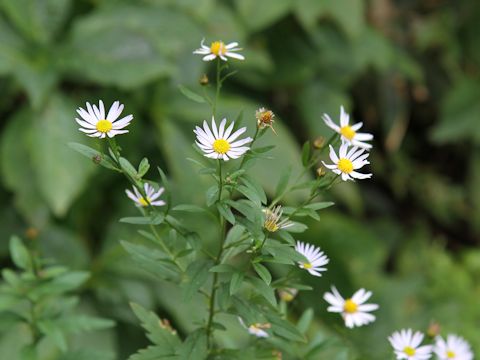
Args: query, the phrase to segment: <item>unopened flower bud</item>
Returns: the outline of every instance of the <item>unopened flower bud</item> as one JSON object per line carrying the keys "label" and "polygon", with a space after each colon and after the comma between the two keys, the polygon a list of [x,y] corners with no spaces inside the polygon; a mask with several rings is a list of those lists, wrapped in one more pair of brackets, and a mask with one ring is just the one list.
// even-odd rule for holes
{"label": "unopened flower bud", "polygon": [[33,227],[30,227],[26,229],[25,233],[25,237],[30,240],[33,240],[37,238],[39,234],[39,230]]}
{"label": "unopened flower bud", "polygon": [[325,144],[325,138],[321,136],[318,136],[313,142],[313,147],[316,149],[322,149]]}
{"label": "unopened flower bud", "polygon": [[281,300],[286,302],[290,302],[295,298],[298,293],[298,290],[294,288],[286,288],[284,289],[280,289],[278,290],[279,296]]}
{"label": "unopened flower bud", "polygon": [[207,75],[205,74],[204,74],[200,77],[199,81],[200,85],[205,86],[209,84],[209,79]]}
{"label": "unopened flower bud", "polygon": [[432,321],[429,326],[427,330],[427,336],[431,338],[435,338],[440,332],[440,325],[438,322],[434,321]]}
{"label": "unopened flower bud", "polygon": [[282,354],[281,352],[277,350],[273,350],[272,353],[273,356],[278,360],[282,360]]}
{"label": "unopened flower bud", "polygon": [[321,166],[322,167],[319,167],[316,171],[318,176],[321,177],[325,176],[326,172],[325,168]]}
{"label": "unopened flower bud", "polygon": [[98,165],[98,163],[99,165],[102,159],[101,155],[97,154],[98,155],[94,155],[92,158],[92,161],[96,164]]}

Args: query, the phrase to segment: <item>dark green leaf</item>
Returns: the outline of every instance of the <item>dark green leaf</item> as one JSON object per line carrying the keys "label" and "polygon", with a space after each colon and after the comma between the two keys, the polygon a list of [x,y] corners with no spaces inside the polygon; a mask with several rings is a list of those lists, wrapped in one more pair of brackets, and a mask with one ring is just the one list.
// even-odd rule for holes
{"label": "dark green leaf", "polygon": [[272,278],[272,277],[269,271],[266,267],[259,263],[254,263],[252,264],[254,269],[260,277],[264,280],[267,285],[270,285]]}
{"label": "dark green leaf", "polygon": [[194,92],[186,87],[182,85],[180,85],[178,86],[180,91],[184,96],[193,101],[199,103],[205,103],[205,98],[202,96]]}

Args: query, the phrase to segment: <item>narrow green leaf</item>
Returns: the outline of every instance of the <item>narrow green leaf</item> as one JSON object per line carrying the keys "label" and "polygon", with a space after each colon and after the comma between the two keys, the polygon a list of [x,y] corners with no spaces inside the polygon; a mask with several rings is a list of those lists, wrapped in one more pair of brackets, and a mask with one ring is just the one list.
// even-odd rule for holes
{"label": "narrow green leaf", "polygon": [[232,295],[236,293],[240,288],[243,282],[244,278],[244,274],[239,272],[237,272],[233,274],[230,284],[230,288],[229,289],[230,295]]}
{"label": "narrow green leaf", "polygon": [[214,266],[209,270],[210,272],[223,273],[229,273],[236,272],[237,270],[236,268],[231,265],[225,264],[220,264],[215,266]]}
{"label": "narrow green leaf", "polygon": [[88,158],[96,164],[98,164],[108,169],[118,171],[119,169],[115,165],[111,158],[104,154],[92,148],[82,144],[78,143],[71,142],[67,144],[70,148],[74,150]]}
{"label": "narrow green leaf", "polygon": [[256,292],[257,292],[268,301],[271,305],[276,306],[277,306],[277,301],[275,296],[274,289],[270,287],[263,281],[257,278],[253,277],[248,277],[249,281],[253,286]]}
{"label": "narrow green leaf", "polygon": [[261,278],[267,285],[270,285],[272,278],[272,277],[269,271],[266,267],[259,263],[254,263],[252,264],[254,269]]}
{"label": "narrow green leaf", "polygon": [[28,251],[21,240],[15,236],[10,237],[10,245],[9,243],[11,258],[15,265],[20,268],[24,270],[31,271],[32,269],[32,260]]}
{"label": "narrow green leaf", "polygon": [[139,217],[125,217],[120,219],[119,221],[123,223],[133,224],[140,225],[158,225],[164,222],[165,216],[162,214],[158,214],[152,217],[147,216]]}
{"label": "narrow green leaf", "polygon": [[292,166],[288,166],[285,170],[281,176],[277,184],[275,191],[275,197],[279,197],[286,189],[288,185],[292,170]]}
{"label": "narrow green leaf", "polygon": [[219,212],[230,224],[234,225],[235,223],[235,217],[230,208],[226,203],[222,202],[218,203],[217,204],[217,208]]}
{"label": "narrow green leaf", "polygon": [[304,143],[302,150],[302,164],[305,168],[307,166],[310,160],[311,146],[309,141],[308,141]]}
{"label": "narrow green leaf", "polygon": [[307,331],[313,319],[314,313],[312,308],[308,308],[308,309],[304,311],[297,323],[297,327],[299,331],[304,335]]}
{"label": "narrow green leaf", "polygon": [[211,263],[208,261],[202,259],[194,262],[189,265],[186,271],[186,280],[183,285],[183,297],[185,301],[190,300],[197,291],[204,285],[208,278],[209,274],[209,270]]}
{"label": "narrow green leaf", "polygon": [[198,94],[184,86],[180,84],[178,87],[181,93],[187,98],[195,102],[200,103],[204,103],[206,102],[205,98],[201,95]]}
{"label": "narrow green leaf", "polygon": [[150,167],[149,161],[147,158],[143,158],[140,163],[138,169],[138,175],[140,178],[144,176],[148,171]]}
{"label": "narrow green leaf", "polygon": [[139,176],[135,168],[134,167],[126,158],[120,157],[119,159],[119,163],[123,171],[129,175],[132,179],[137,180],[139,179]]}
{"label": "narrow green leaf", "polygon": [[172,208],[173,211],[194,212],[192,213],[205,213],[207,210],[199,206],[190,204],[181,204]]}

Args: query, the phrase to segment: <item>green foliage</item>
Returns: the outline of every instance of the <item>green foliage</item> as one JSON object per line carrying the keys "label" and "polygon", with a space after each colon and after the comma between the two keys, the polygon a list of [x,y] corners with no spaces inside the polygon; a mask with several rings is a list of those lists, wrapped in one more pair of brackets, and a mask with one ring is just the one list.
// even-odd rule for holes
{"label": "green foliage", "polygon": [[[27,290],[46,303],[67,320],[47,319],[36,327],[42,339],[37,346],[27,346],[32,339],[28,314],[21,315],[28,298],[1,294],[0,305],[0,356],[15,360],[23,349],[24,358],[67,359],[178,359],[205,355],[207,308],[213,280],[217,275],[216,304],[221,311],[212,321],[212,342],[224,351],[214,355],[219,359],[275,359],[279,350],[285,359],[385,359],[392,354],[385,337],[400,326],[425,330],[431,320],[439,321],[445,333],[454,331],[466,337],[478,353],[478,250],[480,230],[479,76],[480,52],[478,44],[480,8],[476,2],[462,1],[452,4],[423,1],[403,2],[368,2],[364,0],[262,0],[70,1],[0,0],[0,200],[0,254],[4,270],[2,288]],[[254,111],[261,105],[274,109],[276,136],[268,130],[257,140],[242,169],[234,161],[225,166],[223,175],[235,196],[219,200],[218,167],[201,157],[193,146],[192,128],[211,116],[209,105],[215,95],[215,67],[192,54],[204,36],[207,43],[214,40],[239,41],[247,62],[229,61],[225,74],[240,70],[223,85],[216,115],[254,129]],[[343,184],[305,204],[313,188],[327,186],[314,170],[322,164],[315,158],[317,137],[330,135],[320,116],[327,112],[336,122],[341,104],[376,137],[371,159],[373,182],[363,185]],[[101,98],[107,103],[122,100],[126,112],[136,114],[128,135],[121,138],[119,163],[103,141],[91,140],[77,130],[75,107]],[[362,286],[372,290],[381,307],[374,326],[345,333],[335,317],[327,318],[322,294],[334,283],[350,292]],[[128,306],[131,300],[170,319],[178,333],[177,351],[169,352],[149,337],[153,345],[148,348]],[[331,259],[328,272],[316,283],[292,270],[301,258],[292,248],[297,239],[322,246]],[[142,208],[136,213],[122,191],[133,184],[158,183],[166,188],[162,198],[168,204],[154,213]],[[262,209],[273,202],[283,204],[283,217],[294,217],[292,227],[264,236]],[[118,329],[86,338],[74,331],[102,328],[101,322],[83,320],[85,314],[98,314],[118,320]],[[236,318],[239,312],[246,323],[270,322],[269,341],[253,341]],[[275,293],[281,288],[308,289],[286,307]],[[224,252],[216,264],[220,241],[219,216],[225,223]],[[60,272],[44,279],[34,274],[38,266]],[[7,241],[11,233],[25,234],[27,247],[17,238]],[[74,291],[82,306],[67,308]],[[210,83],[201,87],[197,80],[205,73]],[[13,263],[18,271],[7,269]]]}
{"label": "green foliage", "polygon": [[41,351],[41,344],[48,340],[61,352],[54,359],[75,358],[83,359],[82,355],[74,350],[70,354],[68,340],[73,334],[97,330],[105,329],[113,326],[113,321],[80,313],[76,308],[80,299],[71,293],[83,285],[90,275],[80,271],[70,271],[65,267],[53,265],[45,266],[44,260],[38,257],[36,251],[28,249],[18,237],[12,237],[10,241],[10,251],[13,263],[19,268],[20,273],[5,267],[2,271],[3,281],[0,285],[0,319],[2,319],[2,327],[7,324],[14,328],[27,326],[29,333],[25,340],[21,351],[25,358],[37,359]]}

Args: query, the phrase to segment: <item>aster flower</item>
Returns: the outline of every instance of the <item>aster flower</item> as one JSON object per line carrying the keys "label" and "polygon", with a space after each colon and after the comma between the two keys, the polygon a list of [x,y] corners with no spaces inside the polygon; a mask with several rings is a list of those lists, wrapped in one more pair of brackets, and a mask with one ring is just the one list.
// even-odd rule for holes
{"label": "aster flower", "polygon": [[162,186],[157,192],[151,184],[145,183],[144,185],[144,189],[146,196],[146,200],[142,195],[136,187],[133,187],[133,192],[127,189],[126,193],[129,198],[134,201],[137,206],[141,207],[145,207],[149,204],[153,206],[162,206],[166,204],[163,200],[157,200],[164,191],[164,189]]}
{"label": "aster flower", "polygon": [[257,126],[261,129],[265,128],[266,127],[270,127],[272,131],[276,134],[276,132],[273,127],[274,119],[275,115],[272,111],[267,109],[263,107],[262,107],[257,110],[256,111],[255,116],[257,120]]}
{"label": "aster flower", "polygon": [[269,334],[263,329],[267,329],[271,328],[271,323],[256,323],[249,325],[251,326],[246,326],[242,318],[238,317],[239,321],[240,322],[242,326],[246,328],[250,334],[260,338],[265,338],[269,337]]}
{"label": "aster flower", "polygon": [[404,329],[399,332],[394,332],[388,339],[394,349],[395,354],[397,359],[416,360],[426,360],[431,357],[432,347],[431,345],[427,345],[421,346],[420,345],[424,338],[424,334],[418,331],[414,335],[412,329]]}
{"label": "aster flower", "polygon": [[210,61],[215,59],[218,57],[224,61],[228,61],[227,57],[229,57],[241,60],[245,59],[243,55],[237,53],[235,52],[243,49],[237,47],[239,42],[233,42],[226,45],[221,41],[216,41],[212,42],[210,46],[204,45],[204,38],[201,42],[201,47],[193,52],[195,54],[205,55],[203,58],[204,61]]}
{"label": "aster flower", "polygon": [[246,126],[232,133],[234,122],[233,122],[225,129],[226,121],[225,117],[219,125],[218,129],[214,118],[212,117],[212,129],[211,131],[206,121],[203,122],[203,129],[197,125],[194,131],[196,135],[196,143],[200,149],[204,152],[206,157],[217,159],[222,159],[227,162],[230,159],[235,159],[243,155],[245,152],[249,150],[249,147],[244,145],[252,141],[253,139],[249,137],[235,141],[238,137],[246,131]]}
{"label": "aster flower", "polygon": [[373,139],[373,135],[366,133],[358,133],[357,131],[362,127],[363,123],[361,122],[351,125],[349,125],[349,114],[345,112],[343,106],[341,106],[340,126],[336,125],[327,114],[324,114],[322,118],[328,127],[329,127],[341,135],[342,141],[354,146],[368,149],[372,147],[372,145],[365,142]]}
{"label": "aster flower", "polygon": [[472,360],[474,359],[472,351],[468,342],[461,337],[450,333],[447,337],[446,342],[442,337],[438,336],[434,347],[434,351],[437,356],[439,360]]}
{"label": "aster flower", "polygon": [[364,154],[365,150],[357,147],[353,147],[350,149],[348,143],[343,143],[340,147],[338,157],[332,146],[330,144],[330,158],[333,163],[329,165],[322,161],[323,165],[327,168],[331,170],[336,174],[341,176],[342,180],[346,181],[349,180],[370,178],[373,174],[364,174],[356,171],[365,165],[371,163],[365,159],[368,159],[369,153]]}
{"label": "aster flower", "polygon": [[262,210],[265,215],[265,219],[263,227],[270,232],[275,232],[281,229],[284,229],[293,226],[294,224],[286,218],[281,221],[281,217],[283,212],[282,208],[279,204],[271,210],[267,208]]}
{"label": "aster flower", "polygon": [[76,110],[82,119],[75,118],[76,122],[82,127],[78,129],[91,137],[105,138],[107,136],[111,138],[119,134],[128,133],[128,130],[123,130],[133,120],[133,115],[128,115],[118,120],[119,117],[125,106],[118,101],[115,101],[110,108],[107,115],[105,117],[105,108],[102,100],[100,100],[98,108],[95,104],[91,105],[88,101],[86,104],[87,110],[80,107]]}
{"label": "aster flower", "polygon": [[299,241],[297,241],[295,248],[296,251],[304,256],[307,260],[307,262],[298,262],[299,267],[304,269],[308,271],[311,275],[320,277],[322,272],[328,270],[323,266],[328,264],[329,260],[328,258],[321,249],[307,243],[303,243]]}
{"label": "aster flower", "polygon": [[340,294],[336,288],[332,285],[332,293],[328,292],[324,294],[324,300],[328,302],[331,306],[327,307],[327,311],[341,314],[345,322],[346,327],[351,328],[365,325],[375,321],[375,316],[369,312],[376,310],[380,307],[376,304],[364,304],[371,297],[372,292],[361,289],[355,292],[351,298],[344,299]]}

